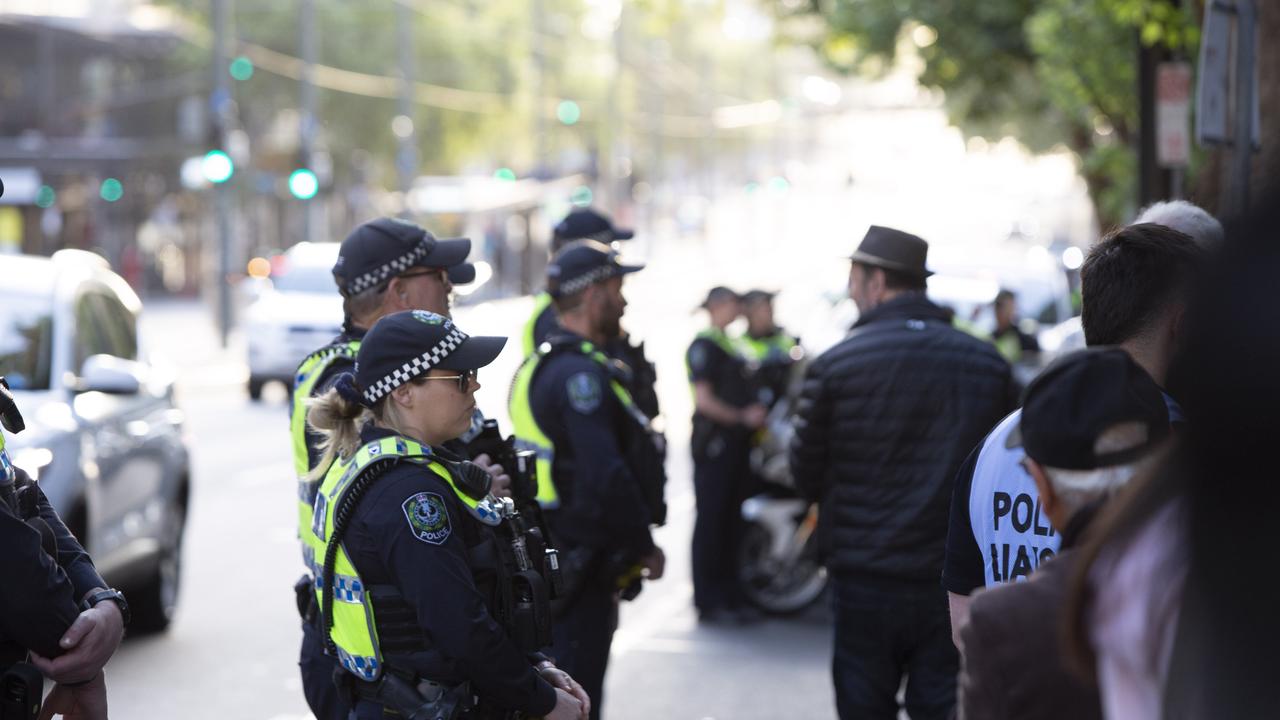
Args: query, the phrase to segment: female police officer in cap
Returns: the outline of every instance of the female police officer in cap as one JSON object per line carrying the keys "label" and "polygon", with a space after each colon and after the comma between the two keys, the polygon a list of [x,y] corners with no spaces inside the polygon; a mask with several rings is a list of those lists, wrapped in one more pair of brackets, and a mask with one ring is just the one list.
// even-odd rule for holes
{"label": "female police officer in cap", "polygon": [[443,316],[423,311],[407,311],[385,316],[370,329],[358,353],[354,374],[345,374],[309,408],[307,421],[324,436],[325,459],[317,467],[329,468],[320,487],[309,539],[317,557],[316,589],[330,650],[345,670],[337,680],[352,701],[354,719],[381,718],[387,710],[407,718],[489,718],[541,716],[557,719],[585,718],[589,700],[578,684],[530,647],[520,647],[496,616],[510,616],[502,597],[508,596],[497,530],[510,506],[489,494],[488,473],[447,453],[442,444],[461,435],[471,424],[477,369],[495,360],[506,338],[467,336]]}

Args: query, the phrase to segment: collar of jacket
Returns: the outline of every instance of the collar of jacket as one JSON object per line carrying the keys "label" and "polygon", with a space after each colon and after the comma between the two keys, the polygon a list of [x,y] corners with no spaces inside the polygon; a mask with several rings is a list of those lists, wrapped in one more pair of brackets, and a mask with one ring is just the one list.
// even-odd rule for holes
{"label": "collar of jacket", "polygon": [[907,319],[938,320],[948,324],[951,318],[944,309],[930,301],[923,292],[906,292],[879,305],[860,317],[852,328],[858,328],[880,321]]}

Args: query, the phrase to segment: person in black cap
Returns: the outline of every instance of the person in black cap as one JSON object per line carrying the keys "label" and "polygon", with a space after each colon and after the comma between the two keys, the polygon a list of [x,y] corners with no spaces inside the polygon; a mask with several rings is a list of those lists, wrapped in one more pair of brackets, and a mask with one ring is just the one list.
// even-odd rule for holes
{"label": "person in black cap", "polygon": [[[617,334],[603,343],[601,349],[612,358],[626,365],[630,376],[624,381],[637,406],[651,419],[657,418],[660,412],[656,389],[656,368],[645,356],[643,343],[633,344],[628,334],[619,326]],[[593,240],[611,246],[618,241],[631,239],[634,235],[633,230],[616,227],[608,217],[590,208],[579,208],[572,211],[554,227],[551,248],[553,255],[570,242],[581,240]],[[522,332],[522,348],[524,356],[528,356],[557,329],[557,319],[549,292],[544,291],[535,297],[533,311]]]}
{"label": "person in black cap", "polygon": [[[1039,491],[1039,506],[1062,537],[1060,553],[1040,565],[1027,582],[1005,584],[975,594],[968,621],[960,630],[963,659],[959,683],[959,717],[975,719],[1018,717],[1082,719],[1103,717],[1097,685],[1082,681],[1068,665],[1061,632],[1070,583],[1076,568],[1075,545],[1102,505],[1150,462],[1171,431],[1168,411],[1162,392],[1151,377],[1121,348],[1100,348],[1081,351],[1061,358],[1037,377],[1027,389],[1018,432],[1026,452],[1025,464]],[[1009,516],[1009,523],[1031,518],[1036,509],[1029,503]]]}
{"label": "person in black cap", "polygon": [[[475,406],[478,370],[495,360],[507,338],[468,336],[443,315],[417,310],[386,315],[369,330],[357,355],[354,373],[344,373],[326,393],[309,404],[308,423],[324,435],[324,456],[310,477],[323,478],[304,539],[319,562],[315,591],[323,643],[343,668],[341,688],[358,720],[385,717],[454,717],[454,708],[476,718],[507,718],[513,713],[568,719],[584,718],[589,699],[574,680],[536,651],[550,640],[544,626],[550,610],[545,593],[512,571],[507,561],[518,520],[510,500],[492,495],[492,473],[449,452],[444,445],[468,429]],[[532,589],[526,613],[545,622],[521,622],[514,604],[520,587]],[[528,556],[537,558],[541,551],[525,544]]]}
{"label": "person in black cap", "polygon": [[[337,287],[344,299],[344,331],[327,345],[308,355],[297,369],[291,399],[290,423],[296,477],[299,483],[298,502],[299,538],[310,521],[317,483],[305,479],[320,461],[320,436],[307,429],[305,403],[327,390],[340,374],[350,370],[367,329],[383,316],[407,309],[420,309],[447,315],[453,284],[474,281],[475,268],[465,261],[472,247],[469,239],[440,240],[418,225],[394,218],[380,218],[360,225],[343,241],[333,273]],[[345,719],[346,711],[331,681],[336,665],[325,654],[314,624],[316,615],[309,593],[315,562],[304,543],[303,552],[308,573],[294,586],[304,627],[300,663],[304,692],[310,707],[319,720]]]}
{"label": "person in black cap", "polygon": [[619,593],[628,600],[639,590],[640,577],[661,578],[666,560],[653,541],[649,526],[665,521],[663,452],[660,435],[655,434],[623,383],[622,371],[598,347],[616,334],[627,303],[622,294],[623,277],[643,267],[621,264],[617,252],[598,242],[586,239],[562,247],[548,266],[548,287],[561,328],[524,361],[512,384],[511,415],[519,443],[538,453],[539,497],[555,545],[564,551],[567,591],[561,601],[554,630],[553,656],[584,685],[592,700],[592,718],[599,718],[609,649],[617,622]]}
{"label": "person in black cap", "polygon": [[764,405],[771,408],[777,401],[786,395],[793,365],[802,356],[798,338],[789,335],[775,324],[773,304],[774,293],[758,289],[749,291],[741,296],[742,312],[747,321],[746,333],[738,340],[749,365],[753,386],[757,399]]}
{"label": "person in black cap", "polygon": [[767,409],[754,400],[748,378],[747,363],[738,346],[726,335],[726,328],[741,315],[740,295],[725,286],[711,288],[700,308],[707,312],[711,326],[699,332],[686,352],[688,375],[694,397],[691,443],[697,513],[693,532],[691,557],[695,607],[702,622],[735,622],[741,619],[742,606],[734,564],[724,560],[734,556],[742,531],[740,507],[750,488],[750,434],[763,425]]}
{"label": "person in black cap", "polygon": [[952,483],[965,456],[978,440],[1016,404],[1011,368],[992,345],[952,328],[947,313],[925,297],[927,242],[912,234],[872,225],[851,260],[849,291],[861,314],[849,336],[815,360],[807,370],[799,397],[790,457],[792,474],[802,495],[820,504],[819,535],[832,581],[836,620],[833,677],[840,717],[892,720],[900,714],[896,694],[906,674],[905,706],[912,719],[947,718],[953,709],[958,658],[950,636],[946,595],[939,585]]}

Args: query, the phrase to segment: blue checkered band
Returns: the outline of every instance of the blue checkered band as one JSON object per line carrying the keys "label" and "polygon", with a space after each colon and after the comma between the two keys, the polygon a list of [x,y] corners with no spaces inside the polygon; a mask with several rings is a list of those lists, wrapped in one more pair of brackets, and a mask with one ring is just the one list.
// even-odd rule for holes
{"label": "blue checkered band", "polygon": [[308,504],[313,504],[316,495],[321,484],[321,480],[310,480],[302,478],[297,481],[297,492],[299,500]]}
{"label": "blue checkered band", "polygon": [[429,237],[425,237],[407,253],[353,279],[346,286],[346,295],[356,295],[387,280],[396,275],[406,272],[429,254],[435,247],[436,241]]}
{"label": "blue checkered band", "polygon": [[337,648],[340,662],[345,669],[366,681],[375,681],[380,673],[380,668],[377,658],[353,655],[339,648]]}
{"label": "blue checkered band", "polygon": [[611,278],[620,272],[617,266],[611,263],[592,270],[576,278],[560,283],[557,289],[558,296],[563,297],[572,295],[584,290],[592,284]]}
{"label": "blue checkered band", "polygon": [[344,602],[350,604],[362,604],[364,599],[364,586],[358,577],[334,573],[334,587],[333,596],[336,601]]}
{"label": "blue checkered band", "polygon": [[428,351],[406,363],[369,387],[364,393],[366,404],[371,406],[384,396],[390,394],[395,388],[424,373],[441,362],[462,344],[469,336],[453,327],[449,334]]}

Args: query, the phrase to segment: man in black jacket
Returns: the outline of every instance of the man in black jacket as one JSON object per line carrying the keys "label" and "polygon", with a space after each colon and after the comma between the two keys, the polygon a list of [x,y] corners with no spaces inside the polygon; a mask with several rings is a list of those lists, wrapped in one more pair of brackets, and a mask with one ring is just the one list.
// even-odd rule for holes
{"label": "man in black jacket", "polygon": [[791,449],[791,468],[801,493],[821,504],[820,538],[833,579],[836,625],[833,676],[840,718],[897,718],[897,691],[906,673],[905,706],[913,720],[949,717],[954,704],[958,658],[950,637],[946,597],[937,582],[942,565],[952,481],[967,452],[1017,402],[1009,366],[992,346],[951,327],[946,312],[925,297],[927,242],[912,234],[872,225],[852,258],[849,291],[861,314],[850,336],[815,360],[807,372],[797,408],[796,433]]}

